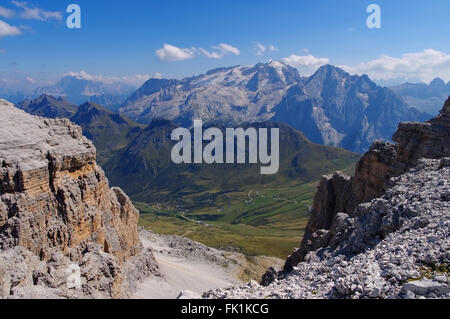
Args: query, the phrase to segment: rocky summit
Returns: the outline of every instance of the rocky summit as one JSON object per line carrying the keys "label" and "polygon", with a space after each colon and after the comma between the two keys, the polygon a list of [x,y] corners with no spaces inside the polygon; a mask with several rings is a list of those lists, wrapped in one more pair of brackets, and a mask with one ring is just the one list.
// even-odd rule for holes
{"label": "rocky summit", "polygon": [[142,248],[137,229],[138,213],[125,193],[120,188],[110,188],[102,169],[96,164],[96,148],[82,134],[81,128],[64,119],[47,119],[29,115],[6,101],[0,99],[0,297],[13,298],[117,298],[129,296],[138,281],[153,273],[157,273],[157,267],[151,250]]}
{"label": "rocky summit", "polygon": [[164,118],[186,127],[191,127],[194,119],[201,119],[205,122],[218,122],[235,125],[245,122],[263,122],[268,120],[286,124],[304,133],[308,139],[315,143],[340,147],[359,153],[366,152],[375,139],[390,140],[400,121],[422,121],[433,117],[409,106],[389,89],[378,86],[366,75],[352,75],[337,67],[330,65],[321,66],[311,77],[302,77],[296,69],[280,61],[271,61],[267,63],[259,63],[253,66],[242,66],[214,69],[205,74],[180,80],[150,79],[138,90],[127,99],[119,112],[136,122],[149,123],[156,118]]}
{"label": "rocky summit", "polygon": [[450,298],[449,264],[450,260],[450,191],[450,97],[438,117],[424,123],[401,123],[394,137],[395,144],[376,142],[357,164],[354,178],[339,172],[323,177],[315,197],[310,219],[301,246],[288,258],[282,271],[271,268],[264,276],[260,286],[254,283],[244,286],[207,292],[203,297],[212,298]]}

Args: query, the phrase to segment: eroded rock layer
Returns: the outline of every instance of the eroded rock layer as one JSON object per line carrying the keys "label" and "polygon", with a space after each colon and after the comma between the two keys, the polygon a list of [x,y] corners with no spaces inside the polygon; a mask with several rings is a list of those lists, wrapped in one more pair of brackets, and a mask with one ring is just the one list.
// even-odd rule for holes
{"label": "eroded rock layer", "polygon": [[[0,296],[14,294],[14,289],[20,286],[31,287],[30,283],[41,285],[38,291],[44,287],[61,288],[64,284],[53,281],[57,276],[39,267],[52,264],[55,272],[62,271],[71,263],[81,267],[81,276],[84,282],[83,292],[95,296],[120,297],[123,293],[123,269],[129,269],[133,267],[123,267],[125,262],[142,252],[142,248],[137,230],[138,212],[120,188],[110,188],[103,171],[96,163],[96,150],[90,141],[83,137],[81,129],[67,120],[39,118],[27,114],[4,100],[0,101],[0,271],[11,273],[11,268],[21,270],[26,275],[26,269],[30,269],[31,277],[24,275],[22,279],[5,281],[8,275],[4,276]],[[11,254],[11,249],[16,251],[15,258],[29,259],[30,262],[7,263],[8,258],[1,258]],[[60,281],[67,276],[60,274]],[[27,296],[23,289],[20,293]],[[63,295],[74,293],[67,291]]]}

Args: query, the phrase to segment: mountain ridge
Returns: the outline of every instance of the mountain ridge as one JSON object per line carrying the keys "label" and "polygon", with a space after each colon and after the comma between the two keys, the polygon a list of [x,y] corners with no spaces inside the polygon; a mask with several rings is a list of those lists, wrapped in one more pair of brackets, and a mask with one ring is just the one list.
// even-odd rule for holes
{"label": "mountain ridge", "polygon": [[84,76],[76,75],[66,75],[60,79],[57,83],[44,87],[38,87],[34,92],[33,96],[39,96],[43,94],[50,95],[57,97],[62,97],[76,104],[82,104],[86,102],[90,102],[100,104],[112,110],[117,110],[123,102],[132,92],[136,90],[137,85],[119,81],[111,81],[111,83],[107,83],[103,81],[88,78]]}
{"label": "mountain ridge", "polygon": [[149,80],[125,102],[124,106],[120,108],[120,113],[138,122],[149,123],[153,117],[169,119],[185,127],[191,127],[193,119],[202,119],[206,122],[211,121],[219,121],[236,125],[245,122],[258,122],[271,120],[288,124],[305,133],[308,138],[317,143],[343,147],[352,151],[361,152],[365,151],[375,139],[389,140],[399,121],[424,120],[429,116],[409,107],[389,89],[377,86],[367,75],[359,76],[349,74],[343,70],[331,65],[321,66],[311,77],[301,77],[297,69],[277,60],[266,63],[259,63],[253,66],[239,66],[210,70],[204,74],[180,80]]}
{"label": "mountain ridge", "polygon": [[393,91],[404,99],[409,105],[413,106],[422,111],[432,114],[437,114],[441,108],[442,102],[450,93],[450,82],[445,83],[441,78],[434,78],[429,84],[423,83],[405,83],[390,87]]}
{"label": "mountain ridge", "polygon": [[101,166],[113,155],[112,154],[121,148],[126,146],[138,133],[144,126],[128,119],[116,112],[110,110],[96,103],[87,102],[79,106],[73,105],[65,99],[61,97],[55,97],[44,94],[34,100],[28,99],[16,105],[19,108],[30,114],[50,118],[66,118],[78,125],[83,129],[83,134],[95,143],[97,150],[97,158]]}
{"label": "mountain ridge", "polygon": [[[118,184],[126,180],[135,181],[127,186],[123,185],[131,196],[137,195],[133,189],[146,193],[134,197],[141,201],[147,200],[151,202],[156,200],[163,201],[169,198],[153,198],[156,192],[149,190],[155,188],[166,195],[169,189],[164,188],[168,185],[178,185],[173,196],[177,193],[202,192],[212,189],[218,189],[222,192],[235,190],[240,184],[233,175],[235,170],[239,170],[241,176],[247,176],[247,183],[261,185],[269,183],[277,178],[259,176],[259,165],[243,164],[245,165],[229,164],[201,165],[189,164],[174,165],[170,159],[170,150],[175,143],[170,137],[172,131],[179,126],[167,120],[157,120],[145,129],[125,148],[114,156],[105,166],[112,182]],[[292,129],[286,125],[273,122],[243,124],[244,130],[248,127],[263,127],[267,128],[276,127],[280,128],[280,172],[276,175],[288,180],[299,178],[306,182],[319,177],[322,173],[312,172],[318,169],[322,172],[326,171],[333,159],[356,159],[358,155],[335,148],[311,143],[302,133]],[[196,178],[187,180],[182,177],[187,172],[195,172]],[[148,189],[143,188],[141,180],[135,177],[145,175],[146,185],[153,187]],[[315,163],[320,163],[322,168],[315,167]],[[135,187],[129,186],[138,183]],[[178,180],[186,182],[174,182]],[[217,177],[211,179],[212,175]],[[311,158],[304,154],[309,154]]]}

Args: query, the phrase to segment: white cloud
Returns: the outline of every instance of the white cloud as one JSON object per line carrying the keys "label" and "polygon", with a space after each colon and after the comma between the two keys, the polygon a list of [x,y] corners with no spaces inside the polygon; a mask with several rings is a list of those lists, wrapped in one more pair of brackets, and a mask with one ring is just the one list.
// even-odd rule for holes
{"label": "white cloud", "polygon": [[53,20],[62,21],[63,17],[63,13],[54,11],[47,11],[42,9],[38,7],[31,7],[27,2],[21,1],[11,1],[11,3],[22,10],[19,14],[21,18],[26,19],[34,20],[45,21],[53,19]]}
{"label": "white cloud", "polygon": [[237,48],[225,43],[222,43],[215,47],[213,47],[221,51],[224,55],[227,54],[240,55],[240,51]]}
{"label": "white cloud", "polygon": [[266,46],[263,45],[263,44],[256,42],[254,46],[254,50],[256,55],[259,56],[260,56],[267,50]]}
{"label": "white cloud", "polygon": [[433,49],[427,49],[420,52],[403,54],[401,57],[395,57],[384,55],[377,59],[352,66],[340,66],[345,70],[352,73],[369,75],[372,79],[381,79],[386,80],[399,78],[414,79],[419,78],[424,81],[428,82],[436,77],[440,77],[447,81],[450,80],[450,55]]}
{"label": "white cloud", "polygon": [[[288,57],[283,59],[285,63],[294,67],[298,68],[303,75],[307,76],[311,75],[321,66],[329,63],[329,58],[319,58],[314,56],[310,54],[306,55],[298,55],[292,54]],[[303,49],[302,51],[307,53],[307,49]]]}
{"label": "white cloud", "polygon": [[168,44],[164,44],[164,46],[156,51],[156,54],[161,61],[169,62],[180,61],[184,60],[191,59],[199,55],[214,59],[219,59],[229,54],[238,55],[240,54],[240,51],[236,48],[228,44],[222,43],[218,45],[211,48],[215,51],[209,51],[202,48],[181,48]]}
{"label": "white cloud", "polygon": [[171,62],[176,61],[180,61],[193,58],[195,55],[195,49],[181,48],[179,48],[169,44],[164,44],[163,48],[157,49],[156,54],[161,61]]}
{"label": "white cloud", "polygon": [[81,79],[101,82],[107,84],[120,83],[124,83],[132,85],[136,85],[138,86],[142,84],[151,77],[148,75],[144,75],[138,74],[130,76],[124,76],[120,77],[99,75],[92,75],[82,70],[78,72],[70,72],[63,75],[75,77]]}
{"label": "white cloud", "polygon": [[199,48],[198,51],[205,56],[209,58],[218,59],[222,58],[225,55],[221,52],[210,52],[202,48]]}
{"label": "white cloud", "polygon": [[20,29],[14,26],[12,26],[5,22],[1,20],[0,21],[0,38],[8,36],[14,36],[19,35],[22,33]]}
{"label": "white cloud", "polygon": [[12,18],[14,15],[14,11],[11,10],[7,8],[0,6],[0,17],[8,18]]}
{"label": "white cloud", "polygon": [[240,55],[240,51],[236,48],[228,44],[222,43],[220,44],[212,47],[212,48],[217,51],[208,51],[202,48],[195,49],[199,52],[205,56],[209,58],[218,59],[222,58],[227,55],[230,54],[236,55]]}
{"label": "white cloud", "polygon": [[327,58],[319,58],[315,57],[311,54],[303,56],[293,54],[288,57],[283,59],[285,63],[295,67],[318,67],[329,63],[329,59]]}
{"label": "white cloud", "polygon": [[19,28],[20,30],[29,32],[33,32],[33,31],[32,27],[25,25],[20,25]]}
{"label": "white cloud", "polygon": [[162,79],[163,77],[163,75],[161,73],[157,72],[156,72],[153,77],[153,78],[158,79]]}
{"label": "white cloud", "polygon": [[274,44],[267,45],[257,42],[254,43],[254,49],[253,47],[254,52],[257,56],[261,56],[262,55],[267,51],[272,51],[270,52],[278,51],[278,48],[273,45]]}
{"label": "white cloud", "polygon": [[31,77],[26,77],[25,79],[28,83],[33,84],[37,83],[37,81]]}

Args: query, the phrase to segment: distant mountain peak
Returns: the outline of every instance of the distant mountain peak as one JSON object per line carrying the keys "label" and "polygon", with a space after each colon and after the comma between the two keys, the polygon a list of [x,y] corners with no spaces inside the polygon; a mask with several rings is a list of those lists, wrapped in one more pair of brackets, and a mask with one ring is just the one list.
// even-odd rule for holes
{"label": "distant mountain peak", "polygon": [[428,84],[423,82],[419,83],[405,83],[391,87],[391,89],[405,101],[409,105],[418,109],[421,111],[436,115],[441,108],[443,99],[444,101],[450,94],[450,82],[446,84],[441,78],[437,77]]}
{"label": "distant mountain peak", "polygon": [[149,124],[156,118],[164,118],[184,126],[190,127],[194,118],[202,119],[205,123],[214,122],[240,124],[246,122],[263,122],[269,120],[277,120],[288,124],[302,131],[315,142],[342,147],[355,151],[365,151],[375,138],[389,139],[401,120],[422,120],[422,115],[411,109],[389,89],[383,89],[375,84],[367,75],[352,75],[340,68],[329,64],[322,66],[310,77],[301,77],[298,70],[281,61],[271,60],[265,63],[258,63],[252,66],[238,66],[217,68],[200,75],[180,80],[169,80],[163,81],[149,80],[129,98],[121,109],[121,113],[136,121]]}
{"label": "distant mountain peak", "polygon": [[72,116],[77,110],[77,106],[71,103],[63,97],[58,97],[52,96],[48,94],[41,94],[38,98],[34,99],[26,99],[16,105],[18,108],[22,109],[31,114],[40,116],[44,117],[55,118],[68,118]]}
{"label": "distant mountain peak", "polygon": [[114,113],[112,111],[107,109],[99,104],[91,102],[87,102],[79,106],[79,110],[96,110],[100,112],[105,112],[109,114],[110,114]]}
{"label": "distant mountain peak", "polygon": [[53,85],[37,88],[34,93],[37,96],[46,95],[50,95],[54,97],[63,97],[76,104],[81,104],[87,102],[93,102],[101,104],[115,111],[131,93],[137,89],[137,87],[125,82],[106,83],[98,80],[86,78],[85,76],[77,74],[71,74],[65,76]]}
{"label": "distant mountain peak", "polygon": [[221,67],[209,70],[204,74],[209,75],[216,73],[224,72],[232,70],[241,66],[239,65],[235,66],[225,67]]}
{"label": "distant mountain peak", "polygon": [[281,65],[287,67],[289,67],[289,65],[284,62],[283,61],[270,59],[268,63],[266,64],[273,66],[277,66]]}
{"label": "distant mountain peak", "polygon": [[348,77],[352,76],[349,73],[342,69],[336,66],[334,66],[330,64],[326,64],[318,68],[318,70],[311,76],[313,77],[319,75],[333,75],[336,77],[341,77],[339,78]]}
{"label": "distant mountain peak", "polygon": [[431,81],[429,85],[431,86],[429,87],[437,88],[441,88],[446,86],[446,84],[441,78],[437,77]]}

